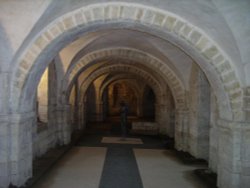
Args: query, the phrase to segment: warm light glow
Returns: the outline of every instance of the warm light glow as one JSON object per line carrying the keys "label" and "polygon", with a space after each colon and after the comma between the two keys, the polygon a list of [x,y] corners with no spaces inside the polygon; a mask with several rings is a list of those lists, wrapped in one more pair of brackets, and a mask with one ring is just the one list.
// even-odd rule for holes
{"label": "warm light glow", "polygon": [[37,94],[38,108],[38,112],[39,120],[43,122],[48,122],[48,114],[47,116],[48,110],[48,69],[47,67],[44,73],[41,78],[40,82],[37,89]]}

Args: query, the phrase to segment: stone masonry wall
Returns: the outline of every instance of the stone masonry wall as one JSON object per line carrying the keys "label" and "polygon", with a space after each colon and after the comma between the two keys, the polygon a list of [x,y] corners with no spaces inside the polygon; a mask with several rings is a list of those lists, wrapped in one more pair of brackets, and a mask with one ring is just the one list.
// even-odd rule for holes
{"label": "stone masonry wall", "polygon": [[210,87],[205,75],[198,67],[193,67],[192,76],[190,80],[191,87],[190,94],[190,110],[189,137],[189,147],[190,153],[194,156],[198,158],[202,158],[208,160],[209,152],[209,130],[210,124],[209,126],[210,116]]}
{"label": "stone masonry wall", "polygon": [[218,123],[217,123],[219,115],[218,110],[217,104],[216,100],[217,100],[213,92],[211,92],[211,105],[210,110],[211,108],[210,125],[209,142],[209,167],[213,172],[217,172],[218,164],[218,142],[219,134]]}

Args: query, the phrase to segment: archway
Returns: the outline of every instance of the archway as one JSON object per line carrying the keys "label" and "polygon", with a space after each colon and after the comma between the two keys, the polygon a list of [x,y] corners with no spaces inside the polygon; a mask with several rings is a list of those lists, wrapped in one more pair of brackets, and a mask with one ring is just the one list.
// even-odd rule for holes
{"label": "archway", "polygon": [[[220,47],[201,30],[190,23],[179,17],[164,11],[143,6],[136,4],[110,3],[105,6],[102,4],[91,5],[71,12],[56,20],[43,31],[40,35],[35,37],[28,47],[17,60],[16,65],[12,79],[10,108],[15,115],[17,120],[14,124],[19,128],[21,132],[29,129],[34,116],[34,112],[32,108],[35,95],[33,91],[39,80],[44,69],[58,51],[66,44],[84,33],[105,28],[121,28],[121,22],[123,27],[151,33],[170,41],[186,51],[200,66],[205,73],[215,93],[218,102],[220,117],[220,124],[226,125],[228,121],[244,120],[242,109],[242,95],[240,83],[232,66],[230,60]],[[18,172],[18,180],[13,184],[20,185],[30,176],[31,166],[28,165]],[[30,150],[23,150],[15,161],[19,164],[22,157],[30,161]],[[176,124],[181,124],[187,120],[182,121],[185,114],[185,109],[181,109],[178,116],[180,121]],[[223,178],[226,173],[226,163],[221,162],[222,167],[219,178]],[[67,104],[62,104],[62,115],[65,114],[68,108]],[[64,125],[67,127],[67,119],[61,117]],[[228,140],[230,136],[224,135],[222,142]],[[21,173],[23,170],[29,174],[24,177]],[[22,149],[27,145],[17,145]],[[19,139],[17,143],[23,144]],[[69,141],[66,137],[65,144]],[[26,148],[31,148],[29,144]],[[226,149],[230,153],[231,149]],[[221,149],[220,153],[224,152]],[[218,147],[222,148],[222,145]]]}
{"label": "archway", "polygon": [[155,119],[155,105],[156,101],[155,99],[155,95],[153,91],[150,87],[146,85],[145,89],[144,87],[143,98],[143,103],[142,101],[143,107],[143,117],[152,121],[153,120]]}

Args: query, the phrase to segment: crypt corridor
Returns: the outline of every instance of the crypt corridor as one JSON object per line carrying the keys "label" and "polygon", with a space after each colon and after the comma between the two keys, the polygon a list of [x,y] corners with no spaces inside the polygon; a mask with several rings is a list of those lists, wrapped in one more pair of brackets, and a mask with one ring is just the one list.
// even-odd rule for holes
{"label": "crypt corridor", "polygon": [[[10,186],[21,187],[34,178],[36,160],[45,156],[48,152],[66,147],[70,148],[54,168],[67,165],[58,178],[64,178],[67,173],[76,174],[67,164],[72,164],[79,173],[74,176],[79,178],[75,183],[76,188],[79,184],[83,187],[114,187],[121,182],[113,178],[111,171],[119,168],[131,170],[127,173],[135,173],[131,185],[122,184],[126,187],[163,187],[171,184],[171,187],[186,187],[203,188],[203,184],[195,181],[191,171],[201,167],[194,165],[187,166],[180,163],[173,156],[175,152],[187,153],[197,159],[206,161],[207,165],[202,167],[217,175],[217,188],[248,188],[250,184],[250,26],[249,18],[250,1],[246,0],[123,0],[110,1],[102,0],[1,0],[0,5],[0,180],[0,188],[6,188]],[[123,100],[128,105],[130,138],[141,139],[142,143],[115,144],[102,142],[103,137],[120,137],[119,126],[120,104]],[[163,145],[171,141],[171,150]],[[93,177],[90,172],[96,173],[94,181],[89,181]],[[81,172],[86,175],[82,178],[78,176]],[[119,158],[125,162],[120,165]],[[187,176],[183,171],[190,171]],[[112,126],[112,122],[116,122],[116,126]],[[73,142],[77,137],[79,142]],[[115,159],[119,165],[114,165]]]}

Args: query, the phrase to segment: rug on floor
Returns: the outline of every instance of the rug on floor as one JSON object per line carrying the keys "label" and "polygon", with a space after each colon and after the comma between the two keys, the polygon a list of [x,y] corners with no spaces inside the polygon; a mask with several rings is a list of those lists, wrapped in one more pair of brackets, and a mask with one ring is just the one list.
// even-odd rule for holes
{"label": "rug on floor", "polygon": [[103,137],[101,141],[101,143],[105,143],[120,144],[143,144],[142,140],[138,138],[130,138],[114,137]]}

